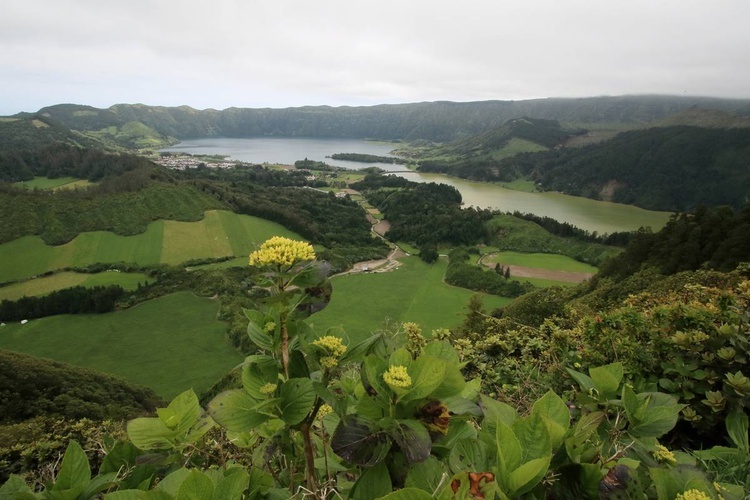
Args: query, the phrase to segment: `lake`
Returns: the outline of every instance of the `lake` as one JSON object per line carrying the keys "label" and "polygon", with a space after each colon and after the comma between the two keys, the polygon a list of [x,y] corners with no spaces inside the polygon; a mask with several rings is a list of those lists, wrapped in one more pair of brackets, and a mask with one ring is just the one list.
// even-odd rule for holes
{"label": "lake", "polygon": [[[495,184],[475,182],[439,174],[426,174],[415,172],[400,172],[395,174],[417,182],[438,182],[456,187],[462,195],[465,206],[531,213],[570,223],[585,230],[603,233],[634,230],[645,225],[657,230],[665,224],[671,213],[645,210],[637,207],[570,196],[552,192],[540,193],[529,193],[507,189]],[[205,138],[186,140],[162,151],[212,155],[227,155],[234,160],[260,164],[265,163],[291,164],[306,158],[350,169],[360,169],[369,166],[377,166],[387,171],[405,170],[403,165],[378,163],[372,164],[335,160],[326,157],[336,153],[356,153],[389,156],[394,144],[349,139],[285,138]]]}

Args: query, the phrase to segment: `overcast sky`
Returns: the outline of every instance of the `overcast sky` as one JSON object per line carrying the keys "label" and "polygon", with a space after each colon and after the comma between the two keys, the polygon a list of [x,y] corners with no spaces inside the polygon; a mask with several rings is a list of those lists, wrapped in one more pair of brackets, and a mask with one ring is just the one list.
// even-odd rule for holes
{"label": "overcast sky", "polygon": [[124,103],[223,109],[229,107],[284,107],[306,105],[361,105],[442,100],[460,101],[657,93],[750,98],[750,0],[397,0],[161,0],[0,0],[0,114],[39,110],[43,106],[68,102],[104,107]]}

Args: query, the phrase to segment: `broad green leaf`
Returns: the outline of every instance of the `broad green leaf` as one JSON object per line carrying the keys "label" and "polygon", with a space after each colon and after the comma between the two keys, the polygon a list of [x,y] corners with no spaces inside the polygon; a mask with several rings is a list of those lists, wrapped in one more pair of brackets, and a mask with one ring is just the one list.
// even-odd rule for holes
{"label": "broad green leaf", "polygon": [[91,480],[91,469],[89,466],[89,460],[80,444],[75,441],[70,441],[63,457],[63,461],[52,489],[56,491],[69,490],[78,491],[79,494],[86,488]]}
{"label": "broad green leaf", "polygon": [[258,411],[258,402],[245,391],[240,389],[236,389],[223,392],[218,395],[209,403],[208,408],[209,413],[217,423],[228,430],[235,432],[245,432],[255,428],[261,424],[267,421],[272,417],[265,412]]}
{"label": "broad green leaf", "polygon": [[443,400],[460,396],[466,386],[466,382],[464,377],[460,370],[457,366],[450,364],[445,364],[445,372],[441,384],[432,392],[431,397],[439,400]]}
{"label": "broad green leaf", "polygon": [[485,422],[490,422],[492,423],[499,420],[509,426],[517,419],[517,414],[515,409],[511,406],[507,404],[488,397],[484,395],[480,395],[480,406],[482,407],[484,414]]}
{"label": "broad green leaf", "polygon": [[521,462],[524,463],[528,461],[550,455],[552,451],[551,441],[547,425],[542,417],[538,414],[532,414],[516,421],[511,427],[520,444],[522,451],[522,455]]}
{"label": "broad green leaf", "polygon": [[418,488],[412,487],[408,487],[392,492],[379,498],[382,500],[430,500],[434,498],[431,494]]}
{"label": "broad green leaf", "polygon": [[340,421],[331,439],[331,447],[334,452],[350,463],[362,466],[369,466],[379,463],[386,455],[391,446],[391,442],[386,436],[384,432],[377,431],[374,424],[358,415],[351,415]]}
{"label": "broad green leaf", "polygon": [[308,378],[296,378],[289,380],[282,385],[280,392],[279,403],[281,411],[281,418],[287,425],[295,425],[301,422],[311,411],[316,398],[316,394],[314,389],[312,380]]}
{"label": "broad green leaf", "polygon": [[642,418],[640,423],[635,426],[631,426],[628,431],[632,436],[641,438],[650,437],[659,437],[668,432],[676,425],[680,412],[685,405],[680,405],[674,404],[674,400],[670,400],[672,404],[668,405],[653,406],[649,405],[646,409],[642,411]]}
{"label": "broad green leaf", "polygon": [[438,489],[447,486],[446,478],[449,474],[448,467],[434,456],[429,456],[427,459],[419,463],[412,463],[409,468],[405,482],[406,488],[417,488],[421,490],[435,494],[439,493]]}
{"label": "broad green leaf", "polygon": [[425,355],[421,355],[409,368],[409,373],[412,379],[412,386],[408,388],[408,393],[401,399],[404,401],[413,401],[430,396],[442,383],[445,373],[446,366],[439,359]]}
{"label": "broad green leaf", "polygon": [[176,418],[176,425],[171,425],[164,422],[168,427],[176,430],[178,434],[182,434],[195,424],[203,412],[198,399],[193,389],[185,391],[173,399],[166,409],[168,413]]}
{"label": "broad green leaf", "polygon": [[214,484],[213,500],[236,499],[241,499],[243,493],[247,488],[249,484],[250,478],[249,474],[242,467],[235,467],[226,471],[223,476]]}
{"label": "broad green leaf", "polygon": [[735,447],[743,451],[747,454],[749,452],[748,435],[748,417],[746,413],[740,409],[736,409],[727,415],[727,416],[725,425],[728,433]]}
{"label": "broad green leaf", "polygon": [[62,463],[52,490],[54,491],[71,490],[79,493],[83,491],[89,483],[91,479],[91,472],[87,456],[79,444],[75,441],[70,441],[63,458]]}
{"label": "broad green leaf", "polygon": [[350,496],[351,500],[370,500],[388,495],[393,489],[389,472],[386,464],[383,461],[375,466],[366,470],[353,486]]}
{"label": "broad green leaf", "polygon": [[243,309],[245,315],[249,320],[247,331],[248,336],[251,341],[262,350],[273,351],[273,340],[272,331],[270,334],[265,328],[265,316],[258,311],[246,309]]}
{"label": "broad green leaf", "polygon": [[499,469],[501,477],[500,483],[507,485],[511,472],[520,466],[522,461],[523,451],[520,443],[513,430],[503,422],[499,420],[496,423],[496,443],[499,462]]}
{"label": "broad green leaf", "polygon": [[368,354],[372,346],[380,339],[380,335],[372,335],[353,346],[349,346],[347,350],[341,358],[340,362],[343,363],[359,360]]}
{"label": "broad green leaf", "polygon": [[121,490],[109,493],[104,496],[105,500],[173,500],[175,497],[165,492],[156,490],[148,491],[129,489],[127,490]]}
{"label": "broad green leaf", "polygon": [[481,392],[481,378],[478,377],[467,382],[463,390],[462,389],[461,397],[471,400],[476,400]]}
{"label": "broad green leaf", "polygon": [[192,469],[189,474],[182,483],[178,491],[177,498],[181,500],[207,500],[213,498],[214,492],[214,486],[212,481],[207,475],[196,469]]}
{"label": "broad green leaf", "polygon": [[95,498],[100,493],[118,484],[117,479],[117,473],[111,472],[113,473],[101,474],[95,477],[91,480],[83,491],[80,496],[82,498]]}
{"label": "broad green leaf", "polygon": [[397,428],[390,432],[391,438],[398,444],[407,460],[411,463],[424,461],[430,454],[432,446],[432,442],[428,431],[422,424],[414,420],[399,420]]}
{"label": "broad green leaf", "polygon": [[619,387],[623,377],[623,367],[621,363],[615,363],[604,366],[591,368],[589,374],[596,390],[599,392],[601,398],[610,399],[617,396]]}
{"label": "broad green leaf", "polygon": [[623,406],[626,412],[629,422],[631,426],[639,424],[646,405],[642,404],[631,387],[625,384],[622,389],[622,395],[621,395]]}
{"label": "broad green leaf", "polygon": [[445,362],[458,368],[461,363],[458,354],[449,342],[445,341],[433,341],[424,346],[422,353],[442,360]]}
{"label": "broad green leaf", "polygon": [[563,438],[570,426],[570,412],[563,400],[552,391],[548,391],[545,395],[534,403],[532,410],[532,414],[536,414],[540,416],[546,425],[549,435],[552,448],[554,451],[562,444]]}
{"label": "broad green leaf", "polygon": [[267,399],[270,396],[259,391],[267,384],[279,384],[278,376],[279,372],[278,365],[275,359],[269,356],[256,355],[247,357],[242,367],[242,383],[244,388],[251,396],[257,400]]}
{"label": "broad green leaf", "polygon": [[176,497],[182,484],[190,474],[189,470],[183,467],[170,473],[156,485],[156,489],[167,493],[173,497]]}
{"label": "broad green leaf", "polygon": [[578,384],[583,392],[588,393],[594,389],[595,385],[592,379],[588,376],[582,373],[566,367],[566,370],[570,375]]}
{"label": "broad green leaf", "polygon": [[581,463],[581,459],[584,454],[592,451],[592,446],[586,446],[586,442],[596,433],[599,426],[606,416],[603,412],[593,412],[582,416],[573,429],[573,435],[565,439],[565,448],[569,458],[574,463]]}
{"label": "broad green leaf", "polygon": [[371,389],[375,391],[379,397],[387,399],[389,391],[382,377],[383,373],[389,368],[387,362],[371,355],[366,357],[364,362],[363,362],[361,374],[363,385],[368,392],[369,393]]}
{"label": "broad green leaf", "polygon": [[404,348],[401,348],[394,351],[391,355],[389,359],[389,366],[403,366],[409,368],[413,361],[412,356],[410,352]]}
{"label": "broad green leaf", "polygon": [[450,450],[449,461],[450,467],[454,470],[460,470],[483,471],[488,470],[490,466],[488,462],[489,451],[484,443],[478,440],[474,437],[469,439],[465,438],[456,440]]}
{"label": "broad green leaf", "polygon": [[511,472],[508,482],[509,492],[514,496],[519,496],[531,490],[540,482],[547,472],[551,459],[551,455],[534,459],[525,463]]}
{"label": "broad green leaf", "polygon": [[31,495],[31,498],[37,498],[33,494],[31,489],[19,475],[11,474],[8,479],[0,488],[0,498],[23,498],[18,496],[27,493]]}

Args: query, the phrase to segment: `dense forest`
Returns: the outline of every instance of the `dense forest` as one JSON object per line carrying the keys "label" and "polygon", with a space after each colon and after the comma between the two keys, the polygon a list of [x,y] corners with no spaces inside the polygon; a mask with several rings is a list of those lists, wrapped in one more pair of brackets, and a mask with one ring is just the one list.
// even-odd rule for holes
{"label": "dense forest", "polygon": [[746,167],[750,159],[750,128],[719,129],[682,126],[670,126],[623,132],[607,141],[579,148],[563,147],[546,151],[523,153],[499,159],[493,158],[492,149],[478,153],[462,152],[470,141],[464,141],[448,149],[446,154],[456,155],[445,159],[427,159],[420,161],[419,171],[440,172],[476,180],[495,181],[511,181],[518,178],[532,179],[540,189],[634,205],[653,210],[678,211],[691,210],[702,204],[715,206],[725,204],[740,208],[747,202],[750,189],[750,176]]}

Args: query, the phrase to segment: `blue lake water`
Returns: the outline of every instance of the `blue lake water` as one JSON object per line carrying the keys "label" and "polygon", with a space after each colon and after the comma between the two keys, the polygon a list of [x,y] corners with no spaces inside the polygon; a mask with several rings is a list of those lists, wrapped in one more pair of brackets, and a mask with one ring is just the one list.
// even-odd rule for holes
{"label": "blue lake water", "polygon": [[[510,190],[495,184],[475,182],[439,174],[426,174],[415,172],[395,174],[417,182],[437,182],[452,185],[461,192],[465,206],[532,213],[541,216],[547,216],[563,222],[568,222],[585,230],[603,233],[634,230],[642,226],[649,226],[656,230],[665,224],[670,214],[666,212],[654,212],[631,206],[570,196],[552,192],[532,193]],[[260,164],[265,163],[293,164],[296,160],[309,159],[351,169],[359,169],[371,166],[377,166],[388,171],[401,171],[405,169],[404,165],[379,163],[369,164],[329,159],[330,155],[337,153],[357,153],[388,156],[394,148],[393,144],[350,139],[274,138],[206,138],[187,140],[161,151],[179,152],[193,154],[226,155],[235,160]]]}

